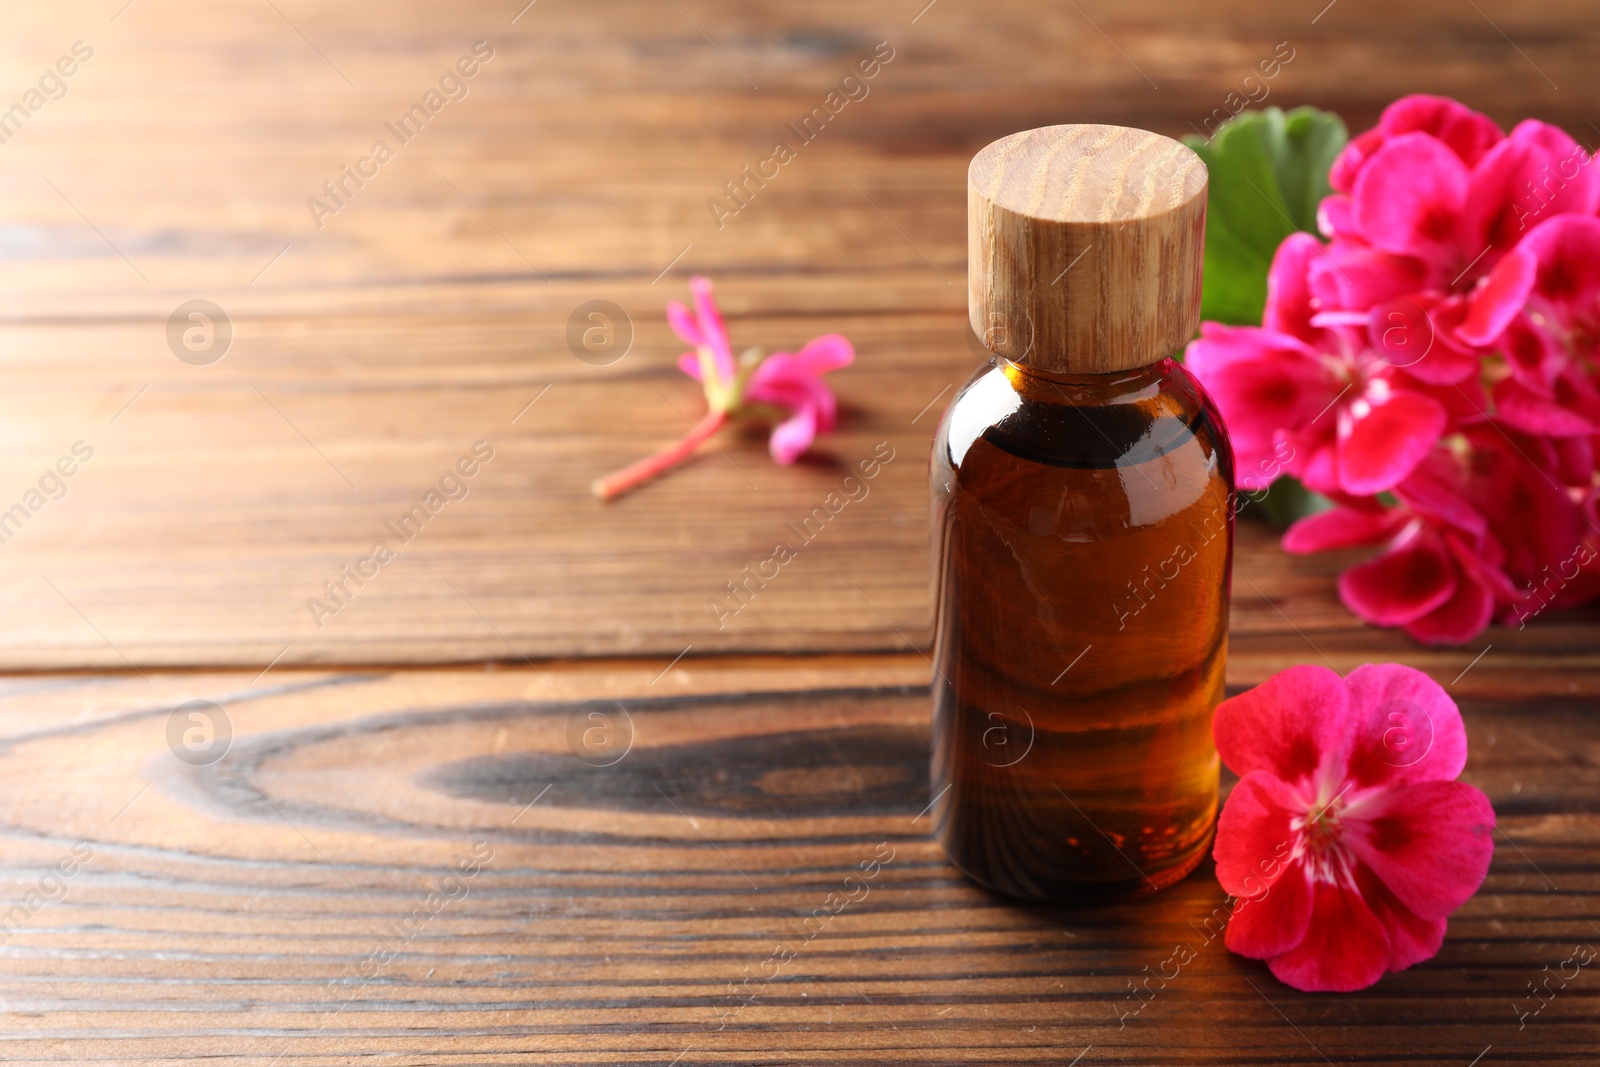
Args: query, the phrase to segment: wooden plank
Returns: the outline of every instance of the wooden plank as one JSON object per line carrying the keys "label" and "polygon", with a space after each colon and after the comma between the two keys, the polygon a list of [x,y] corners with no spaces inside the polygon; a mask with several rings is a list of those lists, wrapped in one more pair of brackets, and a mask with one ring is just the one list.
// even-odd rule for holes
{"label": "wooden plank", "polygon": [[[1010,906],[962,881],[927,834],[927,663],[917,656],[679,662],[385,673],[155,674],[15,680],[0,685],[0,883],[16,906],[0,915],[0,988],[8,1020],[0,1044],[9,1061],[330,1063],[381,1053],[404,1062],[626,1064],[796,1063],[1091,1064],[1398,1062],[1462,1066],[1492,1047],[1488,1062],[1586,1063],[1600,1037],[1598,989],[1587,970],[1520,1027],[1516,1005],[1579,944],[1600,944],[1592,901],[1600,888],[1600,668],[1566,672],[1575,694],[1553,696],[1549,670],[1510,654],[1487,657],[1453,685],[1464,706],[1473,755],[1465,776],[1494,799],[1502,832],[1485,888],[1454,917],[1441,955],[1358,995],[1306,996],[1279,985],[1261,964],[1227,954],[1215,936],[1222,894],[1207,865],[1173,889],[1138,903],[1079,911]],[[173,709],[192,699],[215,701],[232,727],[228,754],[208,767],[181,763],[167,747]],[[632,747],[608,767],[578,761],[568,739],[575,712],[628,710]],[[1139,1008],[1129,989],[1182,945],[1196,957]],[[842,879],[892,849],[864,893]],[[825,922],[804,923],[837,892],[858,897]],[[64,860],[71,869],[58,886],[45,872]],[[1236,678],[1268,668],[1245,657]]]}
{"label": "wooden plank", "polygon": [[[1031,3],[741,3],[490,4],[278,4],[113,1],[8,10],[0,82],[20,94],[79,39],[95,52],[2,149],[0,251],[0,509],[17,501],[80,439],[96,457],[0,551],[0,669],[407,662],[677,651],[906,648],[927,629],[922,458],[945,391],[973,365],[963,319],[964,162],[983,143],[1008,130],[1067,120],[1126,122],[1178,135],[1200,124],[1281,41],[1294,50],[1266,102],[1333,106],[1359,127],[1403,91],[1452,92],[1509,123],[1535,113],[1588,137],[1600,19],[1584,0],[1531,5],[1343,1],[1327,10],[1144,0],[1042,11]],[[607,510],[585,497],[586,482],[676,436],[697,402],[658,311],[692,270],[718,278],[739,343],[784,346],[834,328],[856,340],[861,362],[836,378],[846,417],[814,463],[777,471],[756,439],[729,438],[672,480]],[[1410,647],[1358,629],[1331,598],[1329,561],[1285,561],[1252,535],[1241,560],[1236,633],[1309,634],[1321,646]],[[480,438],[498,451],[471,491],[320,630],[305,603]],[[785,577],[719,630],[707,603],[883,440],[897,458]],[[496,49],[467,87],[318,230],[305,204],[480,39]],[[896,51],[869,87],[719,229],[706,205],[883,40]],[[589,299],[615,300],[637,327],[632,352],[609,368],[578,362],[564,341],[568,316]],[[220,304],[235,330],[227,355],[207,367],[179,362],[165,339],[169,315],[197,297]],[[1592,620],[1537,624],[1556,643],[1593,642]]]}

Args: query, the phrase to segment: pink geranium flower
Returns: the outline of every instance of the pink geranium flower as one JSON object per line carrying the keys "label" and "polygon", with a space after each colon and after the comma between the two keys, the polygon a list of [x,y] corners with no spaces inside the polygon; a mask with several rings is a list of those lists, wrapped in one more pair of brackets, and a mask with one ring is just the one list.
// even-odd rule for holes
{"label": "pink geranium flower", "polygon": [[1384,315],[1323,316],[1312,290],[1311,267],[1324,253],[1321,243],[1309,234],[1294,234],[1280,245],[1269,274],[1267,303],[1262,327],[1233,327],[1207,322],[1186,353],[1185,364],[1200,380],[1222,412],[1236,455],[1240,489],[1263,489],[1284,469],[1318,492],[1366,496],[1390,489],[1413,471],[1445,432],[1457,396],[1407,372],[1414,363],[1405,347],[1436,346],[1438,361],[1449,358],[1450,342],[1436,340],[1420,309],[1402,313],[1402,338]]}
{"label": "pink geranium flower", "polygon": [[[1563,214],[1592,215],[1600,204],[1600,173],[1585,150],[1559,127],[1529,119],[1505,136],[1492,121],[1454,101],[1433,97],[1406,97],[1387,108],[1379,126],[1350,142],[1332,168],[1329,181],[1337,192],[1319,205],[1319,225],[1334,242],[1338,259],[1345,241],[1377,255],[1355,258],[1345,272],[1353,288],[1373,302],[1412,290],[1462,294],[1507,304],[1526,294],[1526,274],[1503,274],[1495,280],[1496,293],[1473,295],[1510,249],[1538,222]],[[1475,330],[1482,335],[1494,319],[1493,309],[1484,308]],[[1491,343],[1498,330],[1480,339]]]}
{"label": "pink geranium flower", "polygon": [[1600,220],[1592,216],[1564,215],[1549,219],[1532,230],[1511,255],[1525,261],[1532,279],[1525,309],[1506,336],[1504,346],[1510,374],[1495,385],[1494,402],[1501,417],[1516,429],[1563,440],[1563,447],[1578,452],[1576,467],[1583,470],[1585,485],[1594,461],[1589,439],[1600,433],[1600,390],[1595,382],[1596,359],[1600,354]]}
{"label": "pink geranium flower", "polygon": [[[1533,281],[1530,258],[1508,254],[1540,222],[1566,215],[1591,216],[1600,206],[1600,172],[1587,151],[1557,126],[1526,120],[1505,137],[1489,119],[1453,101],[1430,97],[1407,97],[1391,106],[1378,127],[1348,144],[1329,175],[1336,192],[1319,206],[1319,227],[1333,240],[1319,273],[1337,278],[1312,279],[1323,310],[1367,310],[1376,304],[1408,297],[1429,307],[1442,302],[1443,324],[1452,341],[1473,351],[1493,347],[1523,305]],[[1418,367],[1423,377],[1439,368]]]}
{"label": "pink geranium flower", "polygon": [[1229,950],[1264,961],[1282,982],[1304,991],[1353,991],[1434,956],[1443,944],[1448,916],[1474,894],[1485,877],[1493,852],[1494,810],[1482,791],[1455,780],[1466,764],[1467,740],[1459,711],[1440,686],[1421,672],[1397,664],[1362,665],[1345,678],[1319,666],[1293,666],[1218,707],[1213,727],[1222,762],[1241,776],[1221,812],[1214,850],[1218,880],[1228,894],[1241,898],[1225,933]]}
{"label": "pink geranium flower", "polygon": [[677,300],[667,304],[667,318],[675,333],[695,350],[679,356],[678,367],[702,384],[708,411],[698,424],[674,445],[592,484],[596,494],[608,501],[693,456],[699,445],[734,417],[753,416],[774,423],[768,448],[779,465],[791,465],[808,449],[817,435],[833,430],[838,409],[834,395],[822,381],[823,374],[853,362],[854,352],[851,343],[840,334],[826,334],[810,340],[800,351],[765,354],[752,347],[735,359],[724,320],[713,298],[711,281],[698,275],[690,279],[693,311]]}
{"label": "pink geranium flower", "polygon": [[[1396,507],[1359,499],[1296,521],[1282,539],[1285,550],[1295,554],[1382,543],[1383,554],[1345,570],[1338,582],[1339,597],[1352,612],[1376,625],[1401,627],[1423,644],[1460,644],[1476,636],[1496,617],[1515,623],[1548,608],[1578,604],[1600,593],[1600,573],[1594,566],[1600,543],[1593,515],[1545,469],[1526,457],[1542,455],[1536,440],[1485,425],[1463,431],[1452,447],[1438,449],[1395,489]],[[1547,464],[1556,457],[1548,447],[1541,452]]]}
{"label": "pink geranium flower", "polygon": [[1449,98],[1415,94],[1397,100],[1385,109],[1377,126],[1353,139],[1334,162],[1329,175],[1330,186],[1337,192],[1349,193],[1360,170],[1367,159],[1390,139],[1410,132],[1424,132],[1432,135],[1455,152],[1465,165],[1472,166],[1492,147],[1505,137],[1503,131],[1489,118]]}
{"label": "pink geranium flower", "polygon": [[1504,561],[1504,550],[1481,528],[1474,533],[1402,505],[1368,510],[1342,506],[1298,520],[1284,537],[1284,550],[1295,553],[1386,543],[1383,554],[1346,570],[1337,581],[1340,598],[1357,616],[1377,625],[1403,627],[1410,636],[1426,645],[1467,642],[1492,621],[1498,597],[1520,599],[1521,594],[1496,566]]}

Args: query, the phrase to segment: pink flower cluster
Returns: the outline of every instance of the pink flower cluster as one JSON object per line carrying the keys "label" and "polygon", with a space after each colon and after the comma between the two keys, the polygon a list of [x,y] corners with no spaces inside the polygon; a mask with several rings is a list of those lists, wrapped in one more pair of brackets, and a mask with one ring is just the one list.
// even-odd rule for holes
{"label": "pink flower cluster", "polygon": [[1383,543],[1383,553],[1344,572],[1338,585],[1342,601],[1360,617],[1430,644],[1466,642],[1497,618],[1510,623],[1600,595],[1595,479],[1600,422],[1600,169],[1586,150],[1557,127],[1529,119],[1506,135],[1491,119],[1450,99],[1411,95],[1389,106],[1377,127],[1352,140],[1335,162],[1318,218],[1323,237],[1298,232],[1281,243],[1272,265],[1261,327],[1204,324],[1185,359],[1221,409],[1236,451],[1240,489],[1262,489],[1283,470],[1335,502],[1334,509],[1302,519],[1289,529],[1283,545],[1291,553]]}

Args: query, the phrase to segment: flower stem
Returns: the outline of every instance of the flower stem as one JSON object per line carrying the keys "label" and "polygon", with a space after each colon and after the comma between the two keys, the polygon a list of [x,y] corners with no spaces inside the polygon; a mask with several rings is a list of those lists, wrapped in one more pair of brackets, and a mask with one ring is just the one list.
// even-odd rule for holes
{"label": "flower stem", "polygon": [[711,409],[685,436],[671,446],[592,483],[591,490],[603,500],[609,501],[626,492],[643,484],[691,457],[700,445],[727,422],[728,416],[725,411]]}

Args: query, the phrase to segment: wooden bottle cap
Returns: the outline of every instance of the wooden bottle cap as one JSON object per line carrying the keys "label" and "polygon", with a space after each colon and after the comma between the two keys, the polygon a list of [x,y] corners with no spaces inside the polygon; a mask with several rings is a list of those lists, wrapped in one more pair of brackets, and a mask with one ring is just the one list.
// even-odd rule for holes
{"label": "wooden bottle cap", "polygon": [[1177,352],[1198,329],[1203,265],[1207,170],[1197,154],[1179,142],[1148,131],[1108,125],[1060,125],[1015,133],[989,144],[974,157],[969,168],[969,316],[975,334],[997,355],[1038,369],[1070,373],[1103,373],[1149,365]]}

